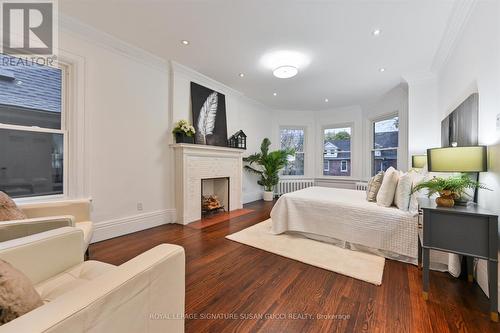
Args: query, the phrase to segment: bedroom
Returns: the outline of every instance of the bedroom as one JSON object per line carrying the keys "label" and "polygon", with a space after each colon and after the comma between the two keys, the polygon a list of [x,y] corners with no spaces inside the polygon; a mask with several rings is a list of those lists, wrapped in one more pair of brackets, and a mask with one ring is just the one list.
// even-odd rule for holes
{"label": "bedroom", "polygon": [[[11,264],[44,304],[1,326],[0,331],[63,332],[70,330],[83,332],[312,331],[356,331],[410,332],[499,331],[492,282],[499,249],[484,255],[462,255],[493,244],[476,225],[465,230],[470,239],[459,238],[457,226],[444,230],[446,245],[473,247],[440,252],[430,250],[429,275],[418,267],[419,249],[419,224],[428,217],[404,211],[393,206],[394,192],[385,208],[366,200],[366,184],[381,170],[395,169],[416,174],[439,169],[434,154],[427,166],[413,164],[413,158],[427,154],[427,149],[451,146],[487,146],[487,156],[473,173],[486,188],[470,194],[492,217],[499,214],[500,173],[498,160],[500,136],[500,4],[494,0],[382,1],[124,1],[60,0],[52,3],[56,63],[51,66],[12,66],[3,59],[27,56],[3,47],[0,68],[0,190],[13,197],[24,218],[0,222],[0,259]],[[260,176],[243,169],[266,137],[271,141],[269,151],[295,148],[280,172],[278,184],[258,182]],[[200,119],[217,111],[213,126],[200,126]],[[172,134],[181,119],[196,127],[194,136],[181,135],[192,130],[182,125]],[[451,165],[455,172],[471,154],[463,154]],[[16,252],[24,241],[31,249],[24,257]],[[477,114],[477,124],[459,115],[461,109],[466,115]],[[459,214],[473,206],[456,206],[451,213]],[[476,141],[462,143],[462,130]],[[441,172],[429,176],[448,177],[452,174]],[[41,67],[50,76],[37,76]],[[440,213],[429,208],[422,214]]]}

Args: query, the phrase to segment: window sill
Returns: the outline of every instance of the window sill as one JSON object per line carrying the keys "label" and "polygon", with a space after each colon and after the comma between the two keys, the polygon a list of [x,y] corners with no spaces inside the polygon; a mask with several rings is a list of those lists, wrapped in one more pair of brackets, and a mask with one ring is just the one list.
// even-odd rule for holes
{"label": "window sill", "polygon": [[[49,203],[65,201],[75,200],[75,198],[69,198],[68,196],[61,194],[63,195],[57,195],[37,196],[33,197],[15,198],[13,199],[15,203],[19,205],[28,204],[36,204]],[[93,199],[89,198],[90,202]]]}
{"label": "window sill", "polygon": [[356,182],[360,181],[360,179],[348,176],[322,176],[318,177],[315,177],[315,180],[326,181],[330,181],[335,182],[333,181],[348,182]]}

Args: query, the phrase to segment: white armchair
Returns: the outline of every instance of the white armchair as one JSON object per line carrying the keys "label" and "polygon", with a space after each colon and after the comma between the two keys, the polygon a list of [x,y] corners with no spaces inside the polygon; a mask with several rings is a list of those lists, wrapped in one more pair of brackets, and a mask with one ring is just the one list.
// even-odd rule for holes
{"label": "white armchair", "polygon": [[183,247],[164,243],[119,266],[115,266],[97,261],[83,261],[82,243],[83,239],[82,231],[73,227],[64,227],[0,243],[0,258],[8,262],[26,275],[32,281],[45,304],[38,308],[0,327],[0,333],[36,332],[63,332],[82,333],[119,332],[123,333],[148,332],[184,332],[185,258]]}
{"label": "white armchair", "polygon": [[28,219],[0,222],[0,242],[30,235],[50,230],[67,226],[75,226],[83,231],[84,252],[87,248],[92,238],[94,228],[90,215],[90,200],[66,200],[56,202],[29,204],[21,204],[17,206],[27,215]]}

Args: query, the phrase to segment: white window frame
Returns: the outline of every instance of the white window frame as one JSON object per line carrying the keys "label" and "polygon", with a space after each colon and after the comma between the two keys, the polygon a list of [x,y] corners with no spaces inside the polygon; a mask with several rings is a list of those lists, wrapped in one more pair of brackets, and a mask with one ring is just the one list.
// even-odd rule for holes
{"label": "white window frame", "polygon": [[305,126],[301,126],[291,125],[290,126],[284,125],[280,125],[279,128],[278,135],[279,149],[282,149],[281,144],[281,131],[284,129],[302,130],[304,134],[303,150],[301,153],[303,154],[304,158],[304,173],[301,175],[285,175],[284,176],[283,171],[280,171],[280,177],[284,179],[291,178],[303,178],[305,177],[307,173],[306,166],[306,161],[307,153],[306,155],[307,134],[307,130]]}
{"label": "white window frame", "polygon": [[[350,156],[351,166],[354,165],[355,158],[354,157],[354,151],[355,123],[353,122],[346,123],[338,123],[321,126],[320,140],[320,144],[322,145],[320,152],[324,152],[324,143],[325,135],[324,133],[326,129],[331,129],[350,128],[351,132],[350,152]],[[331,179],[354,179],[353,168],[351,167],[350,175],[340,176],[324,175],[324,171],[328,171],[322,169],[320,175],[316,178]],[[319,156],[321,159],[320,165],[322,165],[324,160],[324,153]]]}
{"label": "white window frame", "polygon": [[[373,160],[372,158],[376,151],[380,152],[387,150],[392,150],[396,149],[397,153],[397,165],[399,165],[400,157],[400,143],[401,139],[400,135],[401,127],[401,117],[398,112],[390,112],[392,113],[385,114],[377,118],[371,119],[370,136],[370,154],[369,158],[370,172],[369,170],[370,177],[372,176],[373,164]],[[399,121],[398,136],[398,147],[379,148],[379,149],[374,148],[375,140],[374,142],[375,132],[375,123],[390,119],[398,117]]]}
{"label": "white window frame", "polygon": [[[347,160],[341,160],[341,166],[340,171],[343,172],[347,172],[348,170],[347,164]],[[345,166],[344,168],[344,164],[345,162]]]}
{"label": "white window frame", "polygon": [[0,129],[14,130],[38,133],[42,133],[59,134],[63,135],[63,193],[61,194],[32,196],[28,197],[14,198],[15,202],[20,203],[29,202],[57,200],[65,198],[68,193],[69,171],[68,173],[69,161],[69,139],[66,121],[68,117],[67,104],[68,106],[68,89],[69,65],[63,62],[59,61],[53,64],[62,71],[61,80],[61,128],[57,129],[43,128],[35,126],[30,126],[6,124],[0,122]]}
{"label": "white window frame", "polygon": [[326,161],[323,160],[323,171],[329,171],[330,170],[329,165],[329,161],[327,161],[327,162],[326,165],[327,163],[327,168],[325,168],[325,163],[324,162]]}

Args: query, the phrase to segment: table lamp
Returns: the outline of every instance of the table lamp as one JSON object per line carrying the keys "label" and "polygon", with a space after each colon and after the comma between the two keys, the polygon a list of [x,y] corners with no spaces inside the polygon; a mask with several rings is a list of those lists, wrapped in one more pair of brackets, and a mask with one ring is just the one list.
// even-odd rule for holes
{"label": "table lamp", "polygon": [[[476,181],[479,177],[479,172],[487,171],[487,146],[469,146],[467,147],[456,147],[434,148],[427,150],[427,159],[429,172],[450,172],[473,173],[476,175]],[[477,188],[474,194],[474,202],[477,202]]]}
{"label": "table lamp", "polygon": [[425,167],[427,163],[427,155],[413,155],[412,158],[412,168],[417,169],[421,169]]}

